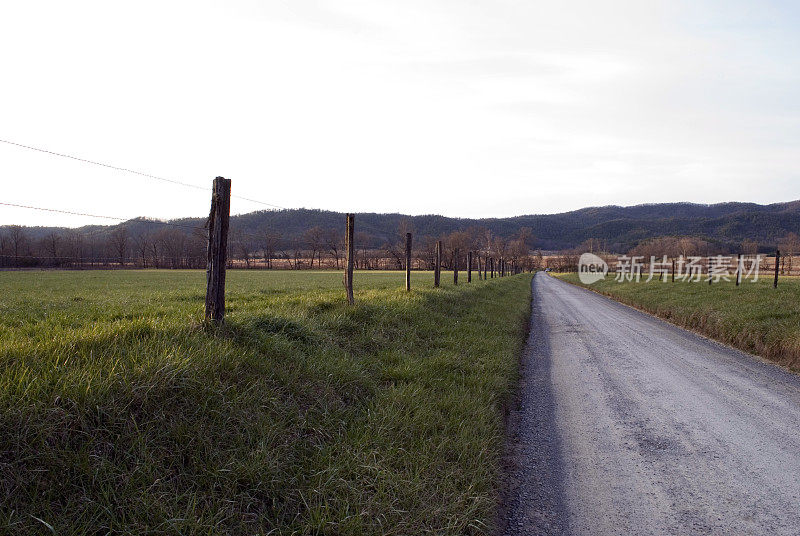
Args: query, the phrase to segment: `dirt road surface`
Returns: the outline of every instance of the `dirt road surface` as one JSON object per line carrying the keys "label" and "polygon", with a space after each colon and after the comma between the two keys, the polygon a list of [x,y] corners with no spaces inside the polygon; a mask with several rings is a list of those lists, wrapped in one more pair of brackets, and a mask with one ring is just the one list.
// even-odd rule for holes
{"label": "dirt road surface", "polygon": [[519,406],[510,414],[510,445],[506,460],[508,481],[500,522],[504,534],[647,535],[677,534],[762,535],[800,535],[800,378],[782,369],[679,328],[591,292],[540,273],[533,280],[532,330],[523,361]]}

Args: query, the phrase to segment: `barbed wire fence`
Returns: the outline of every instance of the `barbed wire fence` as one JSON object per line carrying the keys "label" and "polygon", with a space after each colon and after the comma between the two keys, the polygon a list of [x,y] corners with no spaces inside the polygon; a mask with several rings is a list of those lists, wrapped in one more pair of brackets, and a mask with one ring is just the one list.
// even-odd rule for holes
{"label": "barbed wire fence", "polygon": [[[285,207],[251,197],[231,193],[231,180],[219,176],[213,180],[210,213],[203,226],[194,225],[145,217],[128,218],[120,216],[6,201],[0,201],[0,205],[19,209],[85,217],[101,220],[179,230],[195,239],[195,255],[176,254],[172,251],[164,253],[173,267],[205,267],[207,272],[206,319],[215,324],[221,324],[224,318],[225,272],[233,260],[229,253],[230,217],[230,199],[234,198],[278,210],[290,210]],[[55,157],[62,158],[138,176],[195,190],[208,191],[206,187],[191,183],[109,163],[21,143],[6,139],[0,139],[1,143]],[[82,255],[79,243],[73,255],[31,255],[16,251],[12,254],[0,253],[0,259],[13,259],[18,266],[21,259],[48,260],[59,267],[69,264],[79,267],[102,265],[108,266],[114,263],[124,266],[126,262],[125,246],[121,244],[118,256]],[[355,215],[348,213],[346,217],[344,242],[342,249],[344,269],[344,284],[349,303],[353,303],[353,276],[356,248],[366,251],[375,248],[375,244],[355,243]],[[490,257],[486,254],[482,268],[478,254],[478,279],[501,277],[522,271],[518,266],[507,266],[507,259]],[[294,237],[289,239],[279,238],[275,248],[294,249],[295,268],[299,266],[299,249],[306,245],[312,248],[311,269],[313,266],[315,249],[321,260],[321,248],[325,246],[319,241],[309,241]],[[397,238],[406,238],[406,249],[404,259],[399,254],[395,255],[397,261],[406,271],[406,289],[411,290],[411,232],[402,237],[399,232]],[[262,241],[268,228],[255,233],[240,229],[234,229],[235,237]],[[392,234],[360,221],[359,226],[389,243]],[[108,227],[82,231],[75,240],[108,233]],[[456,248],[452,259],[454,284],[458,283],[459,257]],[[468,282],[472,282],[473,252],[462,252],[467,260]],[[438,242],[433,268],[438,272],[442,265],[441,242]],[[143,267],[147,267],[145,251],[140,252]],[[154,263],[158,268],[158,255],[154,252]],[[206,241],[204,252],[199,246]],[[284,252],[285,259],[292,263],[288,255]],[[270,265],[273,251],[267,260]]]}

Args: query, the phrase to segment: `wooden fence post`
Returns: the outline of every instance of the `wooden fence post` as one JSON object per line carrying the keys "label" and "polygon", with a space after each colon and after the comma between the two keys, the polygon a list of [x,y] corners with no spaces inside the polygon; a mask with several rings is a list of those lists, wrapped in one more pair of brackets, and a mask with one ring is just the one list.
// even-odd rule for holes
{"label": "wooden fence post", "polygon": [[441,262],[442,242],[437,240],[436,247],[436,257],[434,269],[434,287],[440,287],[440,272]]}
{"label": "wooden fence post", "polygon": [[454,252],[453,259],[454,281],[454,285],[458,285],[458,279],[459,259],[458,257],[459,253],[459,249],[455,247]]}
{"label": "wooden fence post", "polygon": [[348,213],[346,217],[345,250],[345,263],[344,284],[346,291],[347,300],[349,305],[354,305],[353,284],[354,262],[354,214]]}
{"label": "wooden fence post", "polygon": [[674,257],[672,260],[672,261],[671,282],[674,283],[675,281],[675,271],[676,263]]}
{"label": "wooden fence post", "polygon": [[777,288],[778,282],[779,265],[780,257],[780,251],[776,249],[776,257],[775,266],[774,277],[773,288]]}
{"label": "wooden fence post", "polygon": [[473,252],[471,251],[470,251],[469,250],[467,257],[467,278],[468,276],[467,282],[471,284],[472,276]]}
{"label": "wooden fence post", "polygon": [[736,276],[735,285],[738,286],[740,285],[741,277],[742,258],[742,254],[738,254],[737,261]]}
{"label": "wooden fence post", "polygon": [[208,221],[207,277],[207,290],[205,302],[205,319],[219,325],[223,324],[225,309],[225,283],[227,256],[227,241],[229,225],[231,180],[220,177],[216,177],[213,182],[211,208]]}
{"label": "wooden fence post", "polygon": [[409,231],[406,235],[406,290],[409,291],[411,290],[411,268],[412,246],[412,235]]}
{"label": "wooden fence post", "polygon": [[712,283],[711,268],[711,258],[709,255],[707,262],[708,282],[709,285],[713,284]]}

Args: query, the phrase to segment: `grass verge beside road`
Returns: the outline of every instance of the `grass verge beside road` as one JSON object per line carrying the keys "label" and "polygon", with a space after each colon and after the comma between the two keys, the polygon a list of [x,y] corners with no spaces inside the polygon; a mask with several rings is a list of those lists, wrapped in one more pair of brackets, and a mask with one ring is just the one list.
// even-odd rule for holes
{"label": "grass verge beside road", "polygon": [[530,275],[452,286],[452,278],[442,277],[446,287],[434,291],[430,273],[414,273],[415,290],[405,293],[402,273],[356,273],[356,307],[345,305],[340,272],[229,272],[227,325],[215,334],[201,325],[205,277],[200,271],[97,271],[89,272],[0,272],[0,532],[14,534],[478,534],[490,531],[503,438],[503,405],[516,383],[518,353],[523,345],[529,311]]}
{"label": "grass verge beside road", "polygon": [[616,282],[612,275],[592,285],[581,285],[577,274],[557,274],[568,282],[586,287],[665,319],[676,324],[699,332],[709,337],[751,353],[760,355],[796,371],[800,370],[800,278],[781,277],[777,289],[772,289],[772,278],[760,278],[756,283],[746,279],[738,288],[733,282],[720,282],[709,285],[705,282],[678,282],[644,281]]}

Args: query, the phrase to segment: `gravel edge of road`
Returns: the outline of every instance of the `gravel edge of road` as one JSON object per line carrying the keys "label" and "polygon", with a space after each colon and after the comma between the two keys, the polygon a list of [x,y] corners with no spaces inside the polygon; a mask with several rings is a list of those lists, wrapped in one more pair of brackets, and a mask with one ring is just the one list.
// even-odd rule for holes
{"label": "gravel edge of road", "polygon": [[531,311],[526,342],[519,360],[519,376],[516,390],[507,410],[505,442],[501,464],[501,479],[497,510],[492,534],[514,536],[531,533],[538,534],[566,534],[562,483],[562,470],[559,456],[560,444],[554,414],[555,406],[550,381],[550,353],[548,340],[544,335],[543,314],[539,304],[533,298],[537,278],[536,274],[531,281]]}

